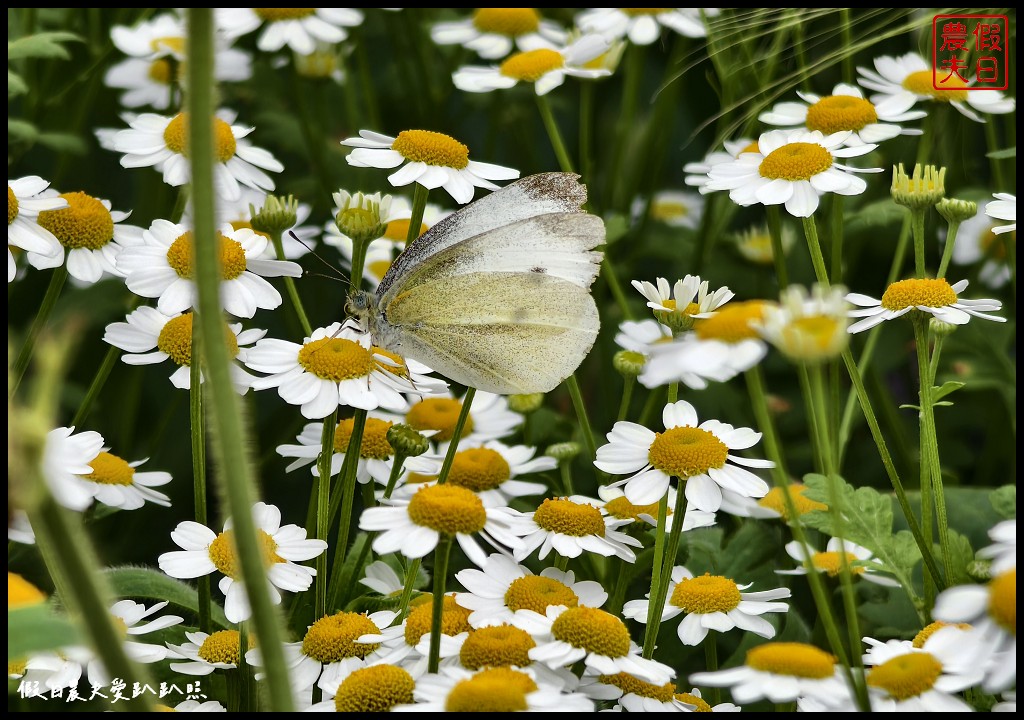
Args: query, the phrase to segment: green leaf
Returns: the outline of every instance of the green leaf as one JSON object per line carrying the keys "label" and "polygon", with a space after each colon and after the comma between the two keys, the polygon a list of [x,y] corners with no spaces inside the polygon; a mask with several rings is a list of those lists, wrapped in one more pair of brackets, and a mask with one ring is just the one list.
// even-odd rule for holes
{"label": "green leaf", "polygon": [[1005,519],[1012,519],[1016,517],[1016,487],[1013,485],[1005,485],[991,492],[988,497],[993,508],[998,515]]}
{"label": "green leaf", "polygon": [[28,93],[28,87],[24,80],[17,74],[9,70],[8,73],[8,98],[21,94]]}
{"label": "green leaf", "polygon": [[[127,566],[105,570],[105,574],[114,592],[118,597],[137,598],[166,601],[171,604],[198,614],[198,591],[191,585],[169,577],[153,569]],[[234,627],[227,621],[222,608],[215,602],[211,602],[211,621],[222,628]]]}
{"label": "green leaf", "polygon": [[8,129],[9,139],[16,141],[33,142],[39,137],[39,132],[33,124],[25,121],[8,118]]}
{"label": "green leaf", "polygon": [[30,654],[78,644],[81,642],[77,629],[67,618],[57,613],[52,605],[48,602],[15,609],[8,612],[8,660],[23,660]]}
{"label": "green leaf", "polygon": [[358,533],[352,542],[340,571],[340,575],[336,590],[336,596],[328,599],[329,611],[337,607],[344,607],[353,593],[365,587],[357,584],[358,579],[362,577],[363,567],[370,558],[370,554],[365,547],[370,540],[367,533]]}
{"label": "green leaf", "polygon": [[[944,570],[950,585],[969,584],[975,582],[968,571],[969,566],[975,561],[975,555],[969,539],[965,536],[952,530],[948,530],[951,559],[951,567]],[[937,545],[933,552],[936,557],[941,563],[942,559],[940,550]]]}
{"label": "green leaf", "polygon": [[870,203],[854,214],[847,220],[846,225],[849,232],[855,233],[861,231],[873,230],[878,228],[895,224],[902,221],[908,210],[889,199],[885,199]]}
{"label": "green leaf", "polygon": [[84,155],[88,153],[88,148],[84,141],[78,136],[70,133],[50,132],[42,132],[37,139],[37,143],[55,151],[65,153],[77,155]]}
{"label": "green leaf", "polygon": [[82,42],[81,38],[77,35],[65,32],[45,32],[23,37],[8,43],[8,61],[29,58],[46,58],[69,59],[71,54],[63,47],[62,43],[73,42]]}
{"label": "green leaf", "polygon": [[1014,145],[1013,147],[994,151],[987,153],[986,157],[993,159],[999,159],[1016,158],[1016,149]]}
{"label": "green leaf", "polygon": [[932,392],[932,396],[933,403],[935,403],[959,389],[964,387],[967,383],[955,381],[948,381],[937,387],[933,387]]}

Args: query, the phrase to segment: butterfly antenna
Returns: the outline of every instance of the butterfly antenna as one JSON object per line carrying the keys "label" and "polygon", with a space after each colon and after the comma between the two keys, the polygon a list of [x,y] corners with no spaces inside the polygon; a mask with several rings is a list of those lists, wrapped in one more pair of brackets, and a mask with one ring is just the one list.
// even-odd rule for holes
{"label": "butterfly antenna", "polygon": [[351,286],[350,280],[334,265],[319,254],[312,247],[297,236],[293,231],[289,231],[289,235],[297,242],[307,249],[312,256],[330,270],[330,274],[314,273],[306,272],[306,275],[323,277],[338,281],[346,285]]}

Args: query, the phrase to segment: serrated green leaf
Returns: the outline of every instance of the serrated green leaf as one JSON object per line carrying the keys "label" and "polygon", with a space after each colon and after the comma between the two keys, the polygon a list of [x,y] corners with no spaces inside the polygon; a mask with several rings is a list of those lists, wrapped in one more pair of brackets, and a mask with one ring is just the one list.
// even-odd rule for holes
{"label": "serrated green leaf", "polygon": [[66,32],[45,32],[23,37],[8,43],[8,61],[29,58],[46,58],[69,59],[71,54],[63,47],[62,43],[83,41],[80,37],[74,34]]}
{"label": "serrated green leaf", "polygon": [[76,155],[84,155],[88,152],[88,148],[84,141],[78,136],[70,133],[44,132],[37,137],[37,143],[56,151]]}
{"label": "serrated green leaf", "polygon": [[986,154],[986,157],[994,159],[999,159],[1016,158],[1016,148],[1014,147],[993,151]]}
{"label": "serrated green leaf", "polygon": [[[113,591],[118,597],[152,599],[163,601],[198,614],[198,591],[191,585],[169,577],[153,569],[136,567],[107,568],[104,572]],[[223,610],[216,602],[211,602],[211,619],[214,624],[224,628],[232,627],[225,617]]]}
{"label": "serrated green leaf", "polygon": [[998,515],[1005,519],[1012,519],[1016,517],[1016,487],[1012,485],[1005,485],[991,492],[988,497],[993,508]]}
{"label": "serrated green leaf", "polygon": [[64,616],[57,613],[51,604],[49,602],[8,610],[8,660],[23,660],[28,654],[79,644],[81,640],[76,627]]}
{"label": "serrated green leaf", "polygon": [[9,70],[8,73],[8,94],[9,98],[21,94],[28,93],[28,86],[19,75]]}
{"label": "serrated green leaf", "polygon": [[955,381],[948,381],[937,387],[933,387],[932,392],[932,399],[935,403],[959,389],[964,387],[967,383]]}
{"label": "serrated green leaf", "polygon": [[9,139],[16,141],[21,141],[34,142],[40,133],[34,125],[26,121],[8,118],[8,131]]}
{"label": "serrated green leaf", "polygon": [[896,533],[893,537],[892,548],[893,562],[901,567],[910,568],[920,561],[922,557],[920,549],[910,530],[903,530]]}

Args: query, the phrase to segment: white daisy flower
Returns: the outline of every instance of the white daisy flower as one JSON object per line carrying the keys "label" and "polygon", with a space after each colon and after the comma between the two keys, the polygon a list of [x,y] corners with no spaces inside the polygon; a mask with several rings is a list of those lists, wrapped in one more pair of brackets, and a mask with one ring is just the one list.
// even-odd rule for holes
{"label": "white daisy flower", "polygon": [[858,293],[848,293],[846,299],[859,308],[850,311],[850,317],[863,318],[849,326],[848,331],[853,334],[869,329],[885,321],[900,317],[914,310],[928,313],[941,321],[955,325],[965,325],[972,316],[999,322],[1006,322],[1005,318],[986,313],[1002,309],[1002,302],[993,299],[967,300],[959,298],[959,294],[968,287],[968,280],[962,280],[952,285],[946,280],[939,278],[923,278],[898,281],[888,286],[880,300]]}
{"label": "white daisy flower", "polygon": [[92,650],[79,646],[61,648],[59,651],[48,651],[31,656],[25,663],[19,685],[31,693],[32,689],[39,688],[34,695],[29,694],[30,697],[47,697],[66,688],[77,688],[85,668],[95,657]]}
{"label": "white daisy flower", "polygon": [[801,286],[791,285],[783,291],[778,305],[767,305],[764,310],[763,320],[757,325],[757,331],[767,340],[791,360],[801,363],[819,363],[837,358],[849,344],[848,317],[850,306],[846,299],[846,289],[841,286],[826,287],[815,283],[810,294]]}
{"label": "white daisy flower", "polygon": [[995,704],[991,709],[991,712],[1016,712],[1016,694],[1014,690],[1013,692],[1006,692],[1002,694],[1003,701]]}
{"label": "white daisy flower", "polygon": [[638,353],[646,358],[654,346],[671,342],[673,338],[673,333],[668,327],[653,319],[646,319],[639,321],[624,321],[619,325],[618,332],[615,337],[615,343],[625,350]]}
{"label": "white daisy flower", "polygon": [[[736,233],[733,237],[736,250],[745,260],[760,265],[774,265],[774,252],[770,235],[766,225],[760,226],[752,226],[744,231]],[[783,223],[781,229],[781,246],[785,257],[796,242],[796,234],[794,229],[789,223]]]}
{"label": "white daisy flower", "polygon": [[667,28],[686,37],[693,38],[705,37],[707,32],[702,16],[713,17],[719,15],[719,9],[715,8],[592,8],[583,12],[575,19],[578,26],[585,32],[596,32],[610,38],[628,38],[634,45],[650,45],[660,38],[662,28]]}
{"label": "white daisy flower", "polygon": [[[657,526],[659,502],[643,505],[636,505],[630,502],[621,488],[603,485],[598,487],[598,494],[604,502],[603,509],[609,516],[631,522],[641,521],[653,526]],[[684,513],[682,533],[700,527],[707,527],[715,524],[715,513],[703,511],[688,505]],[[667,507],[667,527],[671,530],[676,519],[673,512],[676,496],[675,489],[669,488]],[[730,491],[723,491],[724,495]]]}
{"label": "white daisy flower", "polygon": [[370,337],[338,322],[324,328],[318,328],[301,344],[270,338],[261,340],[248,352],[246,364],[250,369],[271,374],[253,381],[252,386],[256,391],[276,387],[281,398],[290,404],[301,406],[302,415],[309,419],[319,419],[327,416],[341,405],[368,410],[398,408],[406,403],[401,393],[432,393],[441,387],[441,382],[425,375],[430,369],[415,361],[402,358],[370,345]]}
{"label": "white daisy flower", "polygon": [[169,497],[161,492],[151,489],[169,483],[172,478],[170,474],[162,471],[140,472],[135,471],[149,458],[130,463],[104,449],[88,463],[93,470],[81,477],[89,484],[93,486],[93,493],[96,500],[108,506],[126,510],[132,510],[142,508],[146,502],[167,507],[171,505]]}
{"label": "white daisy flower", "polygon": [[[726,577],[707,574],[696,576],[684,566],[675,566],[672,571],[661,619],[664,621],[686,613],[677,630],[680,641],[685,645],[696,646],[705,640],[709,631],[727,632],[735,627],[769,639],[776,635],[776,628],[761,616],[767,613],[788,612],[788,603],[771,601],[791,597],[790,589],[784,588],[753,592],[743,592],[752,584],[741,585]],[[635,600],[624,603],[623,616],[646,624],[650,600],[649,592],[646,600]]]}
{"label": "white daisy flower", "polygon": [[201,702],[197,700],[186,700],[173,707],[174,712],[227,712],[226,708],[219,701],[212,700]]}
{"label": "white daisy flower", "polygon": [[521,545],[513,554],[520,562],[539,548],[538,559],[543,560],[553,550],[562,557],[575,558],[587,551],[607,557],[614,556],[631,563],[635,561],[637,555],[627,546],[642,547],[642,542],[617,529],[633,522],[628,519],[621,519],[608,515],[601,502],[589,497],[576,495],[568,497],[545,498],[535,512],[523,514],[526,524]]}
{"label": "white daisy flower", "polygon": [[335,44],[344,41],[348,36],[346,28],[362,25],[364,14],[355,8],[217,8],[215,16],[218,29],[227,38],[233,40],[263,27],[256,46],[263,52],[274,52],[287,46],[298,54],[307,55],[315,51],[318,41]]}
{"label": "white daisy flower", "polygon": [[[392,624],[399,613],[385,610],[368,614],[344,611],[322,617],[309,626],[301,641],[283,645],[293,687],[303,694],[321,682],[331,683],[347,669],[346,663],[354,660],[372,662],[379,661],[381,644],[385,638],[381,633]],[[261,650],[257,647],[246,652],[246,662],[256,666],[262,666]]]}
{"label": "white daisy flower", "polygon": [[342,145],[356,148],[345,157],[352,166],[388,169],[403,166],[387,178],[393,187],[399,187],[415,182],[429,189],[442,187],[461,205],[473,200],[474,186],[492,190],[499,189],[491,180],[507,180],[519,178],[519,170],[470,160],[468,147],[448,135],[424,130],[406,130],[393,137],[361,129],[359,136],[342,140]]}
{"label": "white daisy flower", "polygon": [[306,711],[313,712],[388,712],[398,705],[414,703],[413,691],[416,685],[416,676],[406,669],[390,664],[364,661],[357,658],[349,658],[337,664],[338,671],[322,675],[319,685],[323,691],[326,699],[313,705]]}
{"label": "white daisy flower", "polygon": [[1004,193],[996,193],[992,196],[997,199],[988,203],[985,209],[985,214],[993,218],[1012,222],[1012,224],[998,226],[992,229],[992,233],[999,234],[1016,231],[1016,202],[1015,195]]}
{"label": "white daisy flower", "polygon": [[986,692],[1000,692],[1014,687],[1016,680],[1016,569],[1014,568],[998,574],[986,585],[963,585],[950,588],[940,593],[936,600],[933,615],[936,619],[953,623],[969,623],[974,629],[980,647],[984,649],[985,659],[985,677],[983,685]]}
{"label": "white daisy flower", "polygon": [[767,345],[756,329],[757,323],[763,319],[771,303],[757,300],[730,303],[705,317],[698,317],[693,322],[692,331],[668,343],[658,343],[649,348],[648,361],[639,377],[640,383],[650,388],[680,381],[692,389],[705,389],[710,381],[725,382],[759,364],[767,354]]}
{"label": "white daisy flower", "polygon": [[812,645],[796,642],[769,642],[747,650],[745,664],[724,670],[691,674],[689,681],[698,685],[714,687],[729,687],[734,700],[741,705],[764,699],[776,704],[792,702],[801,698],[812,698],[830,708],[841,707],[849,702],[849,692],[841,675],[841,669],[834,656]]}
{"label": "white daisy flower", "polygon": [[[47,230],[58,240],[62,247],[56,256],[28,250],[27,257],[29,264],[38,269],[58,268],[64,261],[66,248],[68,274],[82,283],[92,284],[107,276],[123,277],[124,273],[117,267],[117,259],[126,248],[142,245],[142,228],[121,223],[132,214],[111,210],[111,202],[93,197],[82,192],[69,192],[58,196],[67,203],[64,208],[39,212],[37,219],[39,226]],[[43,194],[56,196],[56,192],[47,190]]]}
{"label": "white daisy flower", "polygon": [[512,623],[529,632],[537,643],[537,647],[529,651],[529,658],[553,668],[564,667],[583,660],[585,666],[601,674],[611,675],[625,673],[658,685],[669,682],[675,673],[668,665],[640,656],[640,649],[630,638],[629,632],[622,620],[610,613],[599,609],[581,606],[570,608],[560,605],[551,605],[544,614],[527,609],[517,610]]}
{"label": "white daisy flower", "polygon": [[809,557],[803,544],[795,540],[786,544],[785,549],[788,555],[801,565],[793,570],[776,570],[776,574],[789,575],[804,575],[808,573],[807,564],[820,573],[825,573],[830,577],[837,577],[842,570],[843,559],[849,568],[851,575],[861,577],[876,584],[888,587],[900,587],[899,583],[888,577],[881,575],[876,567],[870,564],[874,557],[870,550],[850,541],[831,537],[826,546],[826,550],[821,553],[808,545]]}
{"label": "white daisy flower", "polygon": [[39,212],[57,210],[69,207],[67,200],[60,196],[48,196],[40,195],[48,188],[49,183],[38,176],[27,176],[9,181],[8,206],[9,229],[8,234],[8,283],[12,282],[16,276],[17,268],[12,246],[45,257],[58,258],[57,265],[63,261],[64,249],[60,242],[50,231],[38,224]]}
{"label": "white daisy flower", "polygon": [[927,113],[921,110],[911,111],[917,99],[908,95],[887,97],[877,105],[865,99],[863,91],[856,86],[840,83],[835,86],[831,95],[823,97],[798,90],[797,93],[804,102],[784,102],[776,104],[770,111],[760,114],[758,119],[766,124],[785,127],[803,126],[808,130],[821,132],[826,135],[849,130],[851,134],[844,143],[850,146],[881,142],[902,135],[922,135],[921,130],[900,127],[899,123],[915,120],[925,117]]}
{"label": "white daisy flower", "polygon": [[683,280],[678,280],[672,285],[664,278],[657,278],[657,285],[644,281],[632,280],[631,285],[648,300],[647,306],[656,311],[681,314],[692,318],[705,317],[718,309],[735,296],[725,285],[709,294],[709,281],[703,280],[698,276],[686,275]]}
{"label": "white daisy flower", "polygon": [[954,694],[979,683],[984,673],[975,663],[975,654],[969,651],[969,633],[954,627],[947,627],[938,630],[925,641],[921,648],[907,647],[900,642],[877,643],[864,658],[867,686],[872,712],[969,712],[974,709]]}
{"label": "white daisy flower", "polygon": [[593,34],[584,36],[562,47],[542,47],[514,54],[500,64],[488,67],[474,66],[463,66],[454,72],[452,79],[456,88],[468,92],[486,92],[513,87],[521,82],[533,84],[537,95],[545,95],[563,84],[567,76],[590,79],[611,75],[611,70],[590,67],[588,63],[609,51],[610,43],[603,36]]}
{"label": "white daisy flower", "polygon": [[[995,231],[999,224],[988,215],[988,207],[998,201],[989,201],[979,204],[979,213],[960,224],[952,252],[952,262],[961,265],[971,265],[983,261],[978,277],[980,281],[993,288],[1000,288],[1011,279],[1011,271],[1007,259],[1004,241]],[[1015,234],[1010,237],[1010,243],[1015,243]]]}
{"label": "white daisy flower", "polygon": [[687,186],[696,187],[701,196],[715,191],[707,185],[710,181],[709,172],[718,165],[730,163],[739,158],[741,154],[749,152],[759,152],[757,140],[752,140],[748,138],[739,138],[734,140],[725,140],[723,144],[725,150],[716,150],[709,153],[700,161],[685,164],[683,169],[686,174],[684,181]]}
{"label": "white daisy flower", "polygon": [[[512,434],[522,425],[523,417],[509,409],[508,399],[504,396],[478,391],[475,396],[463,429],[462,441],[481,442],[503,438]],[[431,439],[440,443],[448,443],[453,437],[458,417],[462,409],[462,402],[450,390],[427,398],[412,398],[410,403],[395,411],[404,415],[404,422],[422,433],[432,433]]]}
{"label": "white daisy flower", "polygon": [[985,122],[976,112],[988,114],[1005,114],[1015,111],[1015,99],[1005,97],[1001,91],[980,89],[972,90],[965,89],[974,83],[965,83],[955,74],[941,83],[944,89],[936,89],[934,85],[934,68],[919,54],[911,52],[901,56],[883,56],[873,59],[874,70],[858,66],[859,84],[877,93],[870,98],[876,106],[895,99],[904,102],[911,98],[915,103],[920,101],[948,102],[963,115],[977,122]]}
{"label": "white daisy flower", "polygon": [[[159,363],[170,358],[177,367],[170,377],[170,381],[176,388],[189,390],[191,382],[191,347],[193,331],[193,312],[166,315],[155,308],[143,306],[126,315],[126,322],[112,323],[105,328],[104,341],[125,351],[121,361],[133,365],[146,365]],[[230,366],[232,382],[237,392],[245,394],[254,378],[237,363],[246,360],[248,347],[265,336],[266,331],[259,329],[242,330],[241,323],[226,324],[225,338],[228,343],[229,353],[235,361]]]}
{"label": "white daisy flower", "polygon": [[632,422],[617,422],[607,437],[609,443],[598,449],[595,465],[600,469],[611,474],[634,474],[629,478],[611,484],[615,486],[625,484],[625,494],[631,503],[643,505],[658,501],[667,492],[672,476],[685,482],[685,491],[688,502],[707,512],[716,512],[722,504],[722,490],[727,489],[747,497],[763,497],[770,488],[765,481],[741,467],[766,468],[774,467],[770,461],[745,458],[729,452],[750,448],[760,440],[761,434],[747,428],[737,428],[716,420],[707,420],[698,425],[696,410],[686,400],[665,406],[663,413],[665,432],[657,433]]}
{"label": "white daisy flower", "polygon": [[210,634],[198,631],[185,633],[188,642],[178,645],[166,644],[171,653],[171,657],[182,659],[187,662],[171,662],[170,669],[175,672],[193,676],[206,676],[218,669],[236,669],[240,658],[240,633],[236,630],[220,630]]}
{"label": "white daisy flower", "polygon": [[[379,662],[397,665],[408,671],[416,679],[427,670],[431,634],[433,597],[429,593],[421,596],[411,610],[403,623],[386,628],[381,633],[384,638],[378,652]],[[469,611],[456,603],[453,594],[446,594],[443,599],[439,656],[442,668],[458,663],[459,647],[471,628],[468,622]],[[322,687],[328,683],[323,680]]]}
{"label": "white daisy flower", "polygon": [[95,494],[95,484],[85,480],[83,476],[89,475],[93,470],[90,463],[100,452],[104,444],[103,437],[98,432],[87,431],[74,434],[74,427],[60,427],[48,432],[42,459],[42,474],[55,500],[63,506],[76,511],[84,510],[91,504]]}
{"label": "white daisy flower", "polygon": [[[111,39],[117,49],[130,57],[108,69],[103,82],[110,87],[125,90],[120,99],[122,106],[135,108],[148,105],[160,109],[170,108],[173,100],[171,92],[174,84],[184,84],[183,63],[186,59],[186,30],[183,18],[173,13],[164,13],[131,27],[116,25],[111,28]],[[247,53],[227,46],[223,38],[218,36],[214,67],[215,80],[222,82],[237,82],[247,80],[252,76],[251,59]]]}
{"label": "white daisy flower", "polygon": [[[235,623],[248,619],[251,613],[248,598],[241,580],[239,563],[234,547],[233,533],[230,519],[224,524],[224,531],[218,534],[198,523],[190,521],[179,523],[171,535],[172,540],[183,550],[163,553],[157,560],[161,570],[172,577],[183,579],[197,578],[218,571],[224,575],[218,586],[225,595],[225,614],[228,620]],[[273,602],[278,605],[282,599],[278,589],[299,593],[309,588],[316,573],[315,569],[299,565],[293,562],[311,560],[327,550],[327,542],[315,539],[306,539],[306,530],[296,525],[281,525],[281,514],[277,507],[260,502],[253,506],[253,519],[257,526],[257,534],[262,542],[262,549],[269,591]]]}
{"label": "white daisy flower", "polygon": [[529,632],[508,623],[491,625],[471,630],[467,633],[461,633],[452,639],[458,646],[458,663],[467,670],[475,671],[490,667],[504,667],[525,668],[530,667],[546,676],[548,669],[545,665],[535,665],[533,660],[529,657],[529,651],[537,645]]}
{"label": "white daisy flower", "polygon": [[388,597],[398,595],[404,588],[404,581],[389,564],[381,560],[377,560],[367,565],[363,571],[364,575],[358,582],[383,596]]}
{"label": "white daisy flower", "polygon": [[430,30],[431,40],[440,45],[457,44],[475,52],[482,58],[491,60],[505,57],[515,48],[524,51],[565,43],[567,35],[559,24],[544,19],[536,8],[475,8],[472,17],[463,20],[437,23]]}
{"label": "white daisy flower", "polygon": [[380,554],[399,552],[407,558],[422,558],[436,547],[442,533],[453,536],[473,563],[482,567],[487,561],[486,555],[472,535],[477,534],[496,548],[519,549],[522,544],[519,538],[526,530],[523,518],[507,507],[486,507],[477,494],[462,487],[447,484],[405,488],[390,499],[382,500],[383,506],[364,509],[359,522],[360,529],[379,532],[373,542],[373,550]]}
{"label": "white daisy flower", "polygon": [[539,675],[529,668],[496,667],[484,669],[475,673],[456,667],[442,668],[439,674],[420,677],[413,692],[416,704],[395,706],[393,712],[464,712],[487,713],[510,712],[593,712],[594,703],[582,694],[562,691],[561,687],[545,683]]}
{"label": "white daisy flower", "polygon": [[[143,244],[126,249],[118,258],[118,269],[124,273],[128,289],[143,297],[158,298],[157,309],[168,315],[178,313],[195,306],[198,298],[194,277],[193,233],[186,226],[156,219],[147,231],[143,231]],[[219,230],[221,277],[220,289],[221,303],[227,313],[239,317],[251,318],[258,309],[275,309],[283,303],[282,296],[264,277],[301,277],[302,267],[292,262],[263,259],[269,242],[268,238],[249,229],[235,230],[225,223]]]}
{"label": "white daisy flower", "polygon": [[[144,605],[130,600],[121,600],[109,608],[116,625],[120,626],[129,638],[147,634],[173,626],[184,622],[184,618],[174,615],[167,615],[151,619],[141,625],[139,623],[166,607],[169,603],[165,601],[154,605],[148,608]],[[124,643],[125,652],[132,661],[147,664],[155,663],[166,659],[170,654],[167,647],[126,639]],[[111,679],[101,661],[97,658],[88,663],[87,673],[90,685],[110,685]]]}
{"label": "white daisy flower", "polygon": [[631,208],[632,222],[636,223],[646,208],[647,215],[653,220],[663,223],[669,227],[696,230],[700,223],[704,209],[704,199],[700,194],[683,191],[667,190],[655,193],[648,204],[641,196],[635,199]]}
{"label": "white daisy flower", "polygon": [[731,498],[727,495],[723,497],[722,511],[741,517],[751,517],[761,519],[783,519],[789,523],[789,507],[783,493],[789,494],[792,501],[798,517],[815,510],[828,510],[828,505],[809,499],[803,494],[807,487],[800,483],[790,482],[785,489],[778,486],[772,487],[765,496],[756,500],[749,498],[731,497],[735,502],[727,502]]}
{"label": "white daisy flower", "polygon": [[509,624],[518,610],[527,609],[544,614],[550,605],[598,607],[604,604],[609,595],[597,581],[577,581],[574,573],[570,570],[563,571],[548,567],[537,576],[528,568],[501,554],[491,554],[481,569],[470,568],[459,571],[454,575],[468,592],[455,594],[455,602],[472,611],[468,618],[469,624],[476,628]]}
{"label": "white daisy flower", "polygon": [[[187,116],[183,113],[170,117],[144,112],[129,123],[130,128],[117,132],[111,140],[113,151],[124,154],[120,162],[123,167],[130,168],[151,166],[162,173],[164,182],[174,188],[190,182],[190,167],[187,155]],[[214,179],[217,195],[230,199],[240,198],[242,185],[268,192],[275,188],[274,181],[263,171],[280,172],[285,168],[267,151],[254,146],[245,138],[255,129],[233,124],[236,115],[230,111],[220,111],[214,121],[215,145]]]}
{"label": "white daisy flower", "polygon": [[[521,480],[519,476],[557,469],[557,460],[546,456],[534,457],[538,449],[523,445],[509,446],[495,440],[484,441],[462,440],[459,445],[446,483],[476,492],[486,507],[507,507],[514,498],[542,494],[548,492],[548,486],[544,483]],[[440,470],[441,462],[446,455],[450,443],[444,443],[437,450],[435,475]]]}
{"label": "white daisy flower", "polygon": [[709,705],[702,697],[699,689],[693,688],[691,692],[680,692],[675,683],[670,682],[660,685],[646,682],[626,673],[621,673],[614,675],[600,675],[587,670],[580,681],[578,691],[597,701],[617,701],[616,706],[609,711],[642,712],[740,712],[741,708],[731,703],[720,703],[714,706]]}
{"label": "white daisy flower", "polygon": [[715,190],[729,190],[731,199],[740,206],[784,204],[787,212],[796,217],[810,217],[817,209],[821,195],[832,192],[842,195],[859,195],[867,189],[866,182],[852,173],[881,172],[880,168],[854,168],[836,161],[867,154],[878,146],[866,143],[855,147],[844,146],[852,133],[845,131],[825,135],[820,132],[799,129],[768,131],[759,136],[757,152],[744,152],[733,162],[716,165],[710,170],[708,188]]}
{"label": "white daisy flower", "polygon": [[1009,519],[999,523],[988,531],[989,536],[993,544],[979,550],[977,554],[980,557],[993,560],[989,570],[993,575],[998,575],[1015,568],[1016,564],[1016,519]]}

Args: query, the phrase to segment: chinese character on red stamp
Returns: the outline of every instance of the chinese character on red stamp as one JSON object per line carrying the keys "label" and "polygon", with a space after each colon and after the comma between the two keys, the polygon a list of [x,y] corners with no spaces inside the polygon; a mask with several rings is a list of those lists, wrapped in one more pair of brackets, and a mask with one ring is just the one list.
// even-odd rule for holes
{"label": "chinese character on red stamp", "polygon": [[932,70],[932,85],[937,90],[959,91],[984,89],[993,90],[1006,90],[1009,86],[1009,23],[1007,15],[996,15],[965,14],[961,15],[937,15],[933,17],[932,40],[933,59]]}

